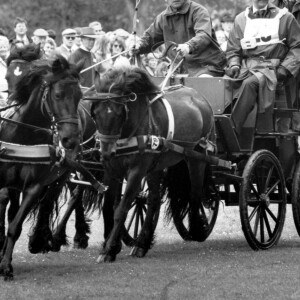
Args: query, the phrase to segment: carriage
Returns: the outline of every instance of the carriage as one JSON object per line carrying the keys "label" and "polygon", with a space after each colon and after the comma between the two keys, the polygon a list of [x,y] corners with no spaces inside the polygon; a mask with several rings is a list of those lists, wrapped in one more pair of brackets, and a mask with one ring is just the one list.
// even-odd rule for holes
{"label": "carriage", "polygon": [[[300,167],[296,142],[299,135],[295,132],[278,132],[279,123],[287,124],[295,112],[299,112],[298,103],[293,107],[287,105],[285,101],[277,99],[274,108],[261,114],[257,113],[257,106],[248,117],[240,137],[235,132],[230,117],[235,90],[236,80],[221,77],[207,78],[195,78],[178,74],[169,78],[166,90],[176,90],[183,86],[191,87],[208,100],[213,110],[215,122],[217,155],[207,152],[206,157],[201,157],[209,162],[212,168],[212,180],[208,187],[207,195],[198,209],[208,217],[208,224],[195,224],[201,232],[199,241],[204,241],[211,233],[217,219],[219,204],[222,199],[226,206],[239,206],[242,229],[249,246],[254,250],[267,250],[278,243],[285,222],[286,204],[291,204],[296,228],[299,234],[300,229],[299,194]],[[147,214],[147,210],[149,191],[146,180],[142,180],[140,191],[133,202],[126,221],[126,229],[123,235],[123,241],[128,245],[132,245],[133,241],[137,239]],[[190,223],[186,210],[184,214],[178,212],[172,215],[176,229],[184,240],[193,240],[189,233]],[[152,77],[151,79],[158,85],[166,78]],[[167,198],[167,192],[163,187],[161,192],[162,202]],[[282,86],[278,93],[284,93],[289,96],[290,92]],[[154,224],[158,223],[159,209],[153,219]],[[88,167],[91,162],[82,160],[83,164]],[[127,180],[123,180],[123,190]],[[284,168],[289,170],[284,172]],[[122,192],[120,187],[120,197]]]}
{"label": "carriage", "polygon": [[[239,137],[235,132],[230,117],[234,95],[236,81],[229,78],[194,78],[183,75],[177,75],[170,78],[169,85],[182,85],[194,88],[209,101],[213,109],[216,129],[218,158],[231,162],[230,169],[212,162],[212,175],[217,193],[208,199],[201,209],[206,212],[210,224],[205,228],[198,227],[203,231],[203,241],[211,233],[217,218],[219,203],[222,199],[227,206],[239,206],[242,229],[249,246],[255,250],[266,250],[275,245],[279,240],[285,220],[286,204],[291,204],[296,228],[299,234],[300,224],[299,213],[299,172],[300,168],[299,155],[296,146],[297,133],[288,131],[284,133],[277,132],[279,122],[288,123],[294,113],[299,111],[298,102],[293,107],[286,104],[283,97],[276,100],[274,108],[261,114],[257,113],[257,107],[250,113]],[[185,240],[188,236],[188,223],[185,216],[179,216],[173,220],[179,233]],[[279,93],[286,93],[285,97],[290,95],[290,86],[280,88]],[[164,78],[152,78],[156,83],[160,83]],[[290,172],[283,172],[286,168]]]}
{"label": "carriage", "polygon": [[[203,188],[204,196],[196,208],[207,220],[189,218],[189,209],[176,212],[172,215],[176,228],[184,240],[191,240],[204,241],[211,233],[216,222],[220,200],[224,200],[226,205],[239,205],[242,228],[250,247],[255,250],[262,249],[268,249],[278,242],[284,224],[286,207],[287,202],[292,204],[295,224],[298,232],[300,231],[299,208],[298,200],[299,194],[300,166],[296,146],[297,133],[289,132],[281,133],[277,131],[278,124],[286,124],[293,114],[299,111],[298,107],[287,107],[285,103],[276,102],[275,108],[261,115],[256,113],[257,108],[249,116],[240,136],[236,135],[230,119],[230,115],[234,94],[235,80],[223,78],[192,78],[181,75],[169,77],[165,95],[169,92],[177,94],[184,86],[193,88],[204,99],[208,100],[213,111],[216,136],[217,153],[213,152],[215,148],[209,149],[209,143],[203,146],[205,151],[201,153],[169,143],[169,149],[178,151],[208,163],[211,169]],[[139,239],[140,231],[147,219],[149,208],[151,190],[144,179],[139,191],[131,205],[131,209],[126,222],[126,230],[122,230],[122,236],[124,243],[131,246]],[[102,163],[99,159],[99,134],[93,146],[81,152],[80,163],[88,169],[102,173]],[[124,95],[107,94],[99,100],[109,100],[125,108],[126,102],[134,102],[137,98],[131,92],[125,101],[118,104],[116,100],[123,99]],[[156,226],[159,215],[159,204],[151,213],[151,221],[152,231]],[[120,199],[126,187],[126,180],[122,180],[115,190]],[[84,188],[92,184],[70,178],[69,183]],[[166,190],[163,183],[158,195],[165,199]],[[166,78],[151,78],[158,86]],[[97,101],[100,94],[95,94],[91,100]],[[191,228],[197,232],[196,237],[190,234]],[[151,93],[159,96],[161,92]],[[181,179],[177,177],[179,186]],[[285,173],[286,168],[291,171]],[[139,255],[144,256],[146,251]]]}

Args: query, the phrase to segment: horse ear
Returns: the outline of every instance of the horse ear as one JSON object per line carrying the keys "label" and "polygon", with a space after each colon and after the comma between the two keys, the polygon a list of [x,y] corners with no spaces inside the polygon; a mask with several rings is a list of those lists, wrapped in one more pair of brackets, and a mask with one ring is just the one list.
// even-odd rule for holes
{"label": "horse ear", "polygon": [[52,65],[52,71],[55,75],[56,74],[60,73],[69,68],[69,64],[65,58],[61,56],[60,56],[58,57],[56,58],[58,59],[55,59]]}

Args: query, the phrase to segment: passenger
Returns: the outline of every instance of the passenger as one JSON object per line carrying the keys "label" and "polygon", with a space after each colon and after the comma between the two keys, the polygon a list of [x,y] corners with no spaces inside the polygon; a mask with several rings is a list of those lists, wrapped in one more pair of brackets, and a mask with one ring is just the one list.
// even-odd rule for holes
{"label": "passenger", "polygon": [[268,109],[273,107],[274,103],[277,83],[283,86],[290,77],[296,77],[300,67],[300,27],[292,14],[288,12],[286,8],[282,9],[277,7],[268,0],[252,0],[252,6],[248,8],[237,16],[235,20],[234,27],[229,36],[227,48],[227,56],[229,68],[227,73],[230,77],[235,78],[244,79],[239,91],[239,95],[232,112],[232,118],[237,134],[240,134],[248,115],[258,102],[258,112],[263,112]]}
{"label": "passenger", "polygon": [[[224,72],[223,70],[226,64],[226,58],[224,53],[220,48],[216,40],[212,36],[212,23],[209,12],[201,5],[190,0],[168,0],[168,6],[163,12],[159,14],[151,25],[145,32],[135,49],[133,47],[133,53],[138,54],[145,54],[151,52],[152,46],[160,42],[165,42],[167,47],[174,41],[177,45],[176,50],[181,56],[185,57],[180,73],[187,73],[191,76],[223,76]],[[173,60],[176,55],[176,51],[169,51],[169,57]]]}

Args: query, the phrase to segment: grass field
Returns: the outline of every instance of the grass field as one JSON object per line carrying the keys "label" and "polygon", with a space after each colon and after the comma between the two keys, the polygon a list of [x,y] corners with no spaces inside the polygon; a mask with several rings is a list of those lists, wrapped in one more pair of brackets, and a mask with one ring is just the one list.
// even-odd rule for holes
{"label": "grass field", "polygon": [[[107,264],[96,264],[98,250],[103,239],[101,219],[93,215],[92,233],[88,250],[74,250],[72,246],[64,248],[60,253],[54,253],[33,255],[28,252],[27,248],[29,223],[25,226],[20,240],[16,246],[13,260],[15,279],[11,282],[0,281],[0,299],[103,299],[238,299],[300,299],[300,289],[299,285],[300,273],[300,240],[294,227],[290,206],[288,206],[287,219],[280,243],[270,250],[256,252],[250,249],[245,240],[241,230],[238,208],[226,207],[221,206],[217,222],[214,230],[208,240],[203,243],[191,242],[184,242],[180,237],[172,225],[165,226],[163,219],[159,221],[155,245],[144,259],[133,258],[129,256],[130,250],[124,246],[115,263]],[[74,219],[73,216],[68,226],[68,236],[73,237]]]}

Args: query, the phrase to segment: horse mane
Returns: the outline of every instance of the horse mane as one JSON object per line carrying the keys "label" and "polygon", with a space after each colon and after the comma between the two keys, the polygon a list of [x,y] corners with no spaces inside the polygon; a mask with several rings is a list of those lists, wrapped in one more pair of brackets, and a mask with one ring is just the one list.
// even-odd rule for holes
{"label": "horse mane", "polygon": [[62,56],[58,55],[51,65],[48,60],[37,60],[33,62],[26,76],[22,77],[16,85],[15,91],[11,98],[18,104],[24,104],[28,101],[33,90],[37,87],[41,87],[43,83],[50,84],[54,83],[66,77],[72,77],[79,80],[79,74],[75,66],[71,64]]}
{"label": "horse mane", "polygon": [[159,89],[156,84],[152,81],[150,77],[145,70],[137,67],[130,67],[124,68],[113,68],[109,70],[103,75],[102,75],[99,87],[101,92],[107,93],[128,94],[132,92],[137,93],[145,93],[149,92],[149,93],[158,91]]}
{"label": "horse mane", "polygon": [[40,50],[40,45],[36,45],[32,43],[30,44],[25,46],[21,48],[16,48],[18,47],[13,48],[8,58],[7,59],[7,66],[9,66],[12,61],[18,59],[23,60],[29,62],[39,59],[42,57],[42,54]]}

